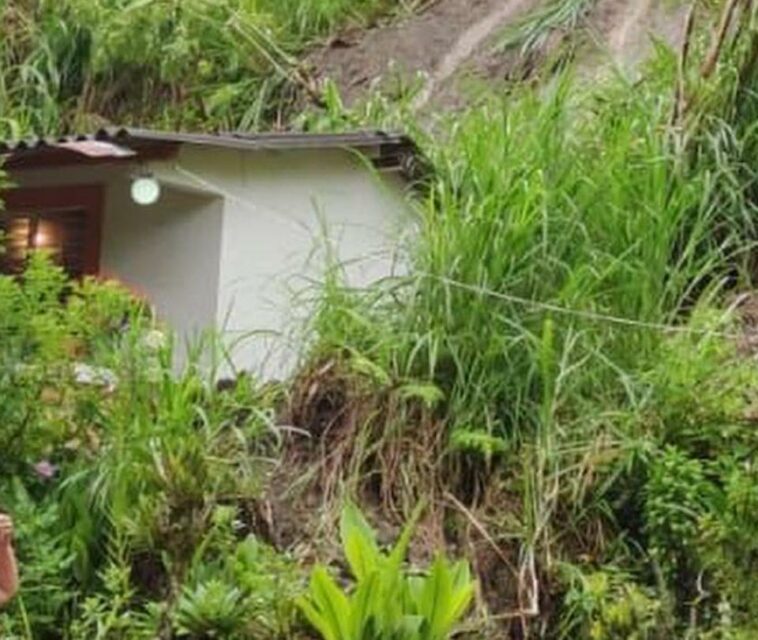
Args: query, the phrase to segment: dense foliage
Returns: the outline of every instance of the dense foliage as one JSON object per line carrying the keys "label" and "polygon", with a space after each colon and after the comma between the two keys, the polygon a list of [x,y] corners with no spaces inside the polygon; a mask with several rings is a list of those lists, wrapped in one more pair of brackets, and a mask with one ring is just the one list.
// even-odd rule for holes
{"label": "dense foliage", "polygon": [[[562,638],[752,637],[758,633],[755,602],[756,524],[753,515],[758,495],[754,401],[758,373],[752,353],[753,294],[738,295],[754,286],[755,216],[756,9],[741,12],[741,29],[709,48],[717,74],[662,49],[635,85],[618,76],[594,87],[580,84],[564,73],[539,88],[512,88],[506,100],[493,97],[450,124],[444,146],[428,139],[426,148],[435,169],[423,207],[424,230],[411,252],[414,275],[356,295],[330,282],[315,328],[321,337],[322,358],[338,358],[341,378],[349,379],[347,406],[366,406],[366,385],[382,400],[380,410],[373,403],[348,427],[359,432],[347,475],[398,508],[417,493],[447,497],[440,506],[441,534],[454,544],[467,544],[491,607],[506,620],[515,620],[512,633],[532,632]],[[336,109],[321,120],[328,127],[341,121]],[[373,111],[391,122],[398,114],[384,107]],[[699,32],[689,55],[708,42]],[[432,410],[419,411],[419,400],[432,403]],[[347,387],[330,379],[328,389]],[[409,403],[409,379],[416,393]]]}
{"label": "dense foliage", "polygon": [[308,84],[307,73],[295,58],[308,44],[346,21],[365,22],[391,10],[408,10],[413,6],[410,0],[175,0],[0,0],[0,137],[58,133],[65,129],[88,130],[109,124],[216,130],[248,129],[271,126],[291,109],[297,89]]}
{"label": "dense foliage", "polygon": [[245,377],[232,389],[217,391],[210,382],[212,374],[190,362],[178,376],[171,365],[170,341],[128,294],[112,284],[88,281],[73,285],[40,254],[33,258],[21,281],[0,277],[0,329],[1,443],[0,504],[16,518],[19,559],[24,572],[22,593],[2,619],[3,637],[152,638],[172,632],[198,636],[210,631],[229,637],[258,637],[283,632],[292,621],[299,577],[291,562],[257,539],[243,515],[245,505],[258,495],[269,464],[263,456],[274,449],[270,404]]}
{"label": "dense foliage", "polygon": [[[148,314],[113,285],[69,283],[38,255],[21,281],[0,277],[0,386],[0,506],[16,516],[23,575],[22,595],[4,617],[6,635],[27,638],[286,638],[317,631],[324,639],[446,638],[475,590],[470,625],[474,637],[749,639],[758,636],[758,468],[755,255],[758,10],[752,2],[731,3],[732,29],[695,29],[681,57],[661,49],[636,84],[617,76],[589,87],[564,72],[538,86],[510,86],[507,96],[491,96],[427,136],[406,108],[380,95],[347,113],[332,88],[324,93],[326,109],[301,116],[309,127],[338,128],[391,123],[416,130],[433,168],[416,196],[423,229],[407,252],[412,274],[359,292],[341,287],[338,264],[330,265],[320,295],[306,367],[280,390],[262,386],[245,376],[230,385],[214,385],[213,344],[176,372],[169,342]],[[98,117],[193,127],[252,126],[277,116],[284,82],[303,81],[289,56],[358,7],[364,17],[388,4],[333,2],[66,2],[6,3],[15,36],[4,43],[2,121],[7,128],[47,130]],[[519,42],[539,43],[542,31],[574,24],[586,4],[572,0],[525,22]],[[298,530],[288,539],[270,535],[276,516],[262,526],[258,507],[277,500],[280,483]],[[384,529],[381,540],[398,542],[385,553],[359,510],[343,504],[348,493]],[[335,572],[342,560],[309,568],[314,558],[344,558],[350,578]],[[435,552],[443,545],[466,558],[454,564]],[[342,548],[329,538],[341,513]],[[281,423],[309,434],[298,440]]]}
{"label": "dense foliage", "polygon": [[[294,557],[266,543],[257,510],[283,437],[273,419],[279,391],[258,386],[247,375],[218,385],[213,343],[199,347],[179,369],[170,337],[128,293],[113,283],[72,282],[42,254],[33,255],[21,281],[0,275],[0,395],[0,504],[17,522],[17,547],[23,582],[22,590],[8,611],[0,615],[3,638],[232,638],[293,637],[305,628],[297,613],[297,600],[305,591],[305,572]],[[403,578],[410,525],[386,565],[365,519],[351,506],[343,516],[343,538],[348,559],[364,568],[353,601],[366,607],[378,592],[397,604],[400,586],[407,590],[408,606],[391,634],[414,631],[410,637],[442,639],[468,606],[474,588],[465,563],[450,564],[440,555],[427,578]],[[375,605],[359,614],[372,629],[389,628],[389,619],[371,619],[378,611]],[[314,571],[313,583],[334,585],[324,565]],[[458,604],[452,610],[442,598],[447,588]]]}

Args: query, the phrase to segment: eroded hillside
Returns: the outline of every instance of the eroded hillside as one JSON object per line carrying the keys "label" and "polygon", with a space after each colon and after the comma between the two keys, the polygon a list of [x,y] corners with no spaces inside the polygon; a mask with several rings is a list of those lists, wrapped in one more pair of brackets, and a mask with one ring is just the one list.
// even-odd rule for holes
{"label": "eroded hillside", "polygon": [[483,86],[491,88],[507,80],[528,75],[538,59],[543,59],[569,43],[582,68],[590,72],[613,65],[632,71],[650,51],[656,39],[676,48],[681,42],[687,8],[685,4],[659,0],[559,0],[555,2],[539,0],[439,0],[428,3],[415,14],[368,30],[354,28],[345,30],[310,55],[308,60],[320,80],[333,79],[349,104],[378,86],[393,92],[399,83],[418,83],[413,105],[420,107],[446,108],[464,103]]}

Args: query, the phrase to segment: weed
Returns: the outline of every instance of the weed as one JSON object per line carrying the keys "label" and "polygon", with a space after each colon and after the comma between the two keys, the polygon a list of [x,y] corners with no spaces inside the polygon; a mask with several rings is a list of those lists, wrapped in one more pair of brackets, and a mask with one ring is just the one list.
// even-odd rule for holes
{"label": "weed", "polygon": [[576,31],[596,3],[596,0],[553,0],[544,6],[529,14],[524,18],[508,28],[501,38],[497,45],[499,49],[520,48],[522,55],[531,54],[544,47],[551,33],[558,31],[570,34]]}

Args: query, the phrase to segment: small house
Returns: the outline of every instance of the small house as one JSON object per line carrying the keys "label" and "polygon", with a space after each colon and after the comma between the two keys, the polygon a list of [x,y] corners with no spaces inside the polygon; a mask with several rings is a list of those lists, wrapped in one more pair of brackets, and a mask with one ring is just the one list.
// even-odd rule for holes
{"label": "small house", "polygon": [[325,262],[319,247],[331,246],[349,285],[360,287],[397,272],[399,245],[413,225],[405,193],[416,150],[407,137],[376,132],[324,135],[296,133],[202,135],[122,128],[101,130],[95,134],[0,143],[0,161],[10,187],[0,194],[6,206],[1,221],[5,246],[0,266],[6,274],[20,271],[30,250],[44,247],[72,277],[93,276],[117,279],[146,298],[180,338],[188,339],[208,329],[220,329],[228,343],[236,345],[231,354],[236,367],[253,370],[267,377],[287,374],[298,350],[286,333],[309,313],[305,293],[321,278]]}

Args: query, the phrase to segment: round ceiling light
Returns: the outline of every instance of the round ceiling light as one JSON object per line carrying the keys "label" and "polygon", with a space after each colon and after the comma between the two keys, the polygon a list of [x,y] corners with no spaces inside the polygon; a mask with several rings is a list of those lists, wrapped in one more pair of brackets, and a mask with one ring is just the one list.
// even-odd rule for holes
{"label": "round ceiling light", "polygon": [[134,202],[142,206],[148,206],[156,203],[160,196],[161,191],[159,182],[153,176],[141,176],[134,179],[131,186],[131,196]]}

